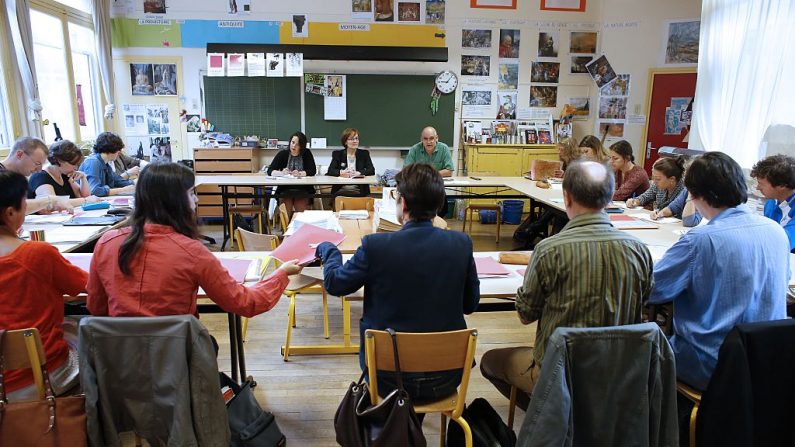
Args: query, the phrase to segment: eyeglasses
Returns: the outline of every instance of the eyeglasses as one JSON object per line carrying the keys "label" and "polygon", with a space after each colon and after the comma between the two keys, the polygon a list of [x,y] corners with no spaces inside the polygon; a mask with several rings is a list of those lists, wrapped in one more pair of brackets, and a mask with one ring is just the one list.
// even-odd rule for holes
{"label": "eyeglasses", "polygon": [[41,168],[43,165],[44,164],[33,159],[33,157],[29,154],[25,153],[26,156],[32,161],[37,168]]}
{"label": "eyeglasses", "polygon": [[389,195],[391,199],[396,200],[400,197],[400,194],[397,189],[393,189],[391,190]]}
{"label": "eyeglasses", "polygon": [[349,141],[359,141],[359,137],[357,136],[352,137],[348,138]]}

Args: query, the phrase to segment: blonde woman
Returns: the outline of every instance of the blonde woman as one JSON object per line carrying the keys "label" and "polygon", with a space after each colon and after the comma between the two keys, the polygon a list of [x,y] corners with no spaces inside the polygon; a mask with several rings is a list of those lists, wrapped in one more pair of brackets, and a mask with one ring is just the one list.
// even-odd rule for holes
{"label": "blonde woman", "polygon": [[575,139],[571,137],[567,137],[559,140],[556,145],[560,161],[563,162],[561,170],[556,171],[555,177],[562,178],[564,172],[569,164],[581,157],[581,152]]}

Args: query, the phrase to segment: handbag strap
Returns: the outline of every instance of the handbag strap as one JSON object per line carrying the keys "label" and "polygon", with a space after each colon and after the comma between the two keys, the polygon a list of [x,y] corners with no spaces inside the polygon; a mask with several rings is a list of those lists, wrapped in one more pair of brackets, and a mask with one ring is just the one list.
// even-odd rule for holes
{"label": "handbag strap", "polygon": [[406,392],[403,385],[402,377],[402,373],[400,368],[398,348],[396,332],[391,328],[387,328],[386,332],[390,335],[392,342],[395,369],[397,382],[397,389],[403,394],[407,393]]}

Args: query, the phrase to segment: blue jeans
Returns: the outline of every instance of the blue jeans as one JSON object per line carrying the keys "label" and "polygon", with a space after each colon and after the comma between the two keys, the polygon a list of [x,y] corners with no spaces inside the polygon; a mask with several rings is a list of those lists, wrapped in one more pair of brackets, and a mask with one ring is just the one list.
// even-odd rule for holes
{"label": "blue jeans", "polygon": [[[456,392],[458,386],[461,382],[462,376],[462,370],[458,370],[441,371],[422,373],[403,373],[402,376],[404,387],[414,403],[431,400],[436,400],[450,395]],[[378,371],[378,389],[380,397],[384,397],[397,388],[396,372]]]}

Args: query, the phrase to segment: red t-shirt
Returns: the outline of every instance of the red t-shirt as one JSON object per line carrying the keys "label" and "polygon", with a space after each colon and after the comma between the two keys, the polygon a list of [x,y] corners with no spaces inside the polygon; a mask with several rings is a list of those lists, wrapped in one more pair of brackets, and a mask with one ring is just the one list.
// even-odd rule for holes
{"label": "red t-shirt", "polygon": [[200,242],[178,233],[169,225],[145,224],[143,243],[130,261],[130,275],[124,275],[119,268],[118,261],[120,247],[131,230],[129,227],[106,232],[96,244],[90,267],[87,306],[92,315],[127,316],[158,316],[192,314],[198,317],[196,301],[199,286],[225,311],[251,318],[274,307],[288,283],[288,276],[280,269],[264,280],[250,287],[240,284],[231,276],[218,259]]}
{"label": "red t-shirt", "polygon": [[[47,360],[46,367],[49,372],[63,365],[68,356],[68,349],[61,326],[64,318],[64,295],[76,295],[85,291],[88,275],[85,271],[73,265],[61,255],[55,247],[45,242],[25,242],[7,256],[0,257],[0,328],[12,330],[36,327],[40,332]],[[6,392],[10,392],[32,384],[33,380],[30,370],[15,370],[5,375]]]}

